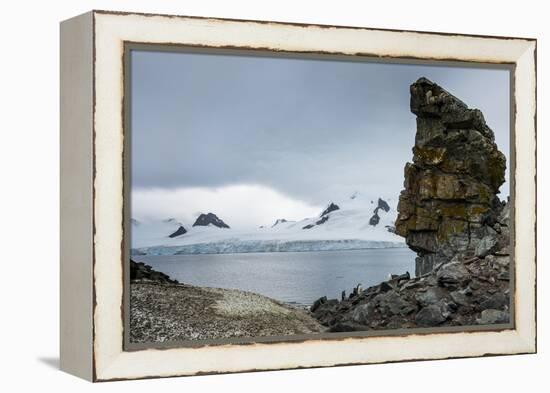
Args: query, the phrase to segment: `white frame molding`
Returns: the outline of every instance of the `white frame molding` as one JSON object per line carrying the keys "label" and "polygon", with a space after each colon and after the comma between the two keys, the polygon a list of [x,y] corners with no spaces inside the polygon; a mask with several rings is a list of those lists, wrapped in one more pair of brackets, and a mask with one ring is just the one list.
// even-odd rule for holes
{"label": "white frame molding", "polygon": [[[505,354],[534,353],[536,349],[536,39],[488,37],[277,23],[93,11],[62,23],[62,99],[62,157],[62,210],[86,193],[94,200],[62,215],[61,324],[61,365],[64,370],[94,381],[312,367]],[[522,214],[515,214],[515,328],[510,330],[420,334],[401,336],[357,337],[334,340],[314,339],[302,342],[257,343],[245,345],[232,344],[191,348],[153,349],[124,351],[122,310],[123,288],[123,126],[123,58],[125,42],[250,49],[311,53],[491,63],[514,64],[515,110],[515,173],[515,209]],[[67,154],[79,140],[82,148],[79,154]],[[75,113],[88,114],[74,117]]]}

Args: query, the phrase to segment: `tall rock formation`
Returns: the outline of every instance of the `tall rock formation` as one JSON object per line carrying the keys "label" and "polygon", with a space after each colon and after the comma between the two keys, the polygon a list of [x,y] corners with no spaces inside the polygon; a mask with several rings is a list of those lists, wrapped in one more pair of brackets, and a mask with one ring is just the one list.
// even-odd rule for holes
{"label": "tall rock formation", "polygon": [[421,78],[410,86],[410,109],[417,117],[417,130],[413,154],[413,163],[406,163],[405,170],[404,190],[400,194],[395,232],[404,237],[410,248],[417,252],[416,274],[420,275],[431,271],[438,263],[447,262],[456,255],[483,256],[489,254],[496,245],[483,239],[496,238],[498,234],[494,227],[503,205],[496,195],[504,181],[506,162],[505,156],[497,148],[492,130],[486,125],[482,112],[476,109],[469,109],[466,104],[426,78]]}
{"label": "tall rock formation", "polygon": [[341,299],[319,298],[310,309],[312,315],[332,332],[401,329],[424,327],[508,324],[511,320],[510,295],[510,244],[511,206],[500,202],[496,195],[504,180],[505,158],[495,145],[493,133],[486,124],[480,111],[468,109],[464,103],[427,79],[421,78],[411,86],[411,111],[417,115],[417,130],[413,161],[405,166],[405,187],[400,196],[396,232],[405,237],[409,246],[418,253],[415,278],[409,274],[391,275],[389,280],[363,290],[357,287],[347,298],[344,292]]}

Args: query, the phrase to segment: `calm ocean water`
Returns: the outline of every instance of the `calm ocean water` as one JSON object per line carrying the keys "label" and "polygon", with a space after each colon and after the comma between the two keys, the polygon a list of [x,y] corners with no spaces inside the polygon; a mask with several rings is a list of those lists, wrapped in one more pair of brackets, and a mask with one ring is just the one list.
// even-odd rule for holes
{"label": "calm ocean water", "polygon": [[351,289],[360,282],[364,288],[385,281],[390,273],[401,274],[407,271],[414,275],[414,259],[416,254],[407,248],[378,249],[337,251],[258,253],[156,256],[132,256],[135,260],[145,262],[157,270],[165,273],[181,282],[199,286],[240,289],[257,293],[288,303],[310,304],[321,296],[332,298],[339,298],[343,289],[348,295]]}

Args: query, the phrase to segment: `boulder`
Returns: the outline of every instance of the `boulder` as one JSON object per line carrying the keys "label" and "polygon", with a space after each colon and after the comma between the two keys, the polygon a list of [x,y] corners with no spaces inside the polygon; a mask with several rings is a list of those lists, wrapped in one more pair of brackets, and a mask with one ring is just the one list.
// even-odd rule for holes
{"label": "boulder", "polygon": [[430,327],[439,325],[444,322],[447,318],[440,305],[438,304],[433,304],[427,306],[423,308],[416,314],[415,319],[416,324],[421,327]]}
{"label": "boulder", "polygon": [[374,303],[368,303],[366,304],[361,304],[354,308],[351,314],[351,319],[355,322],[365,325],[368,325],[370,321],[374,318],[375,314],[375,308]]}
{"label": "boulder", "polygon": [[481,239],[480,239],[475,248],[475,255],[479,257],[485,257],[495,251],[498,247],[499,243],[496,231],[488,234]]}
{"label": "boulder", "polygon": [[469,293],[468,289],[463,289],[465,290],[456,290],[450,293],[450,296],[453,302],[454,302],[460,306],[470,306],[471,298],[471,290]]}
{"label": "boulder", "polygon": [[416,306],[405,298],[401,296],[396,291],[392,290],[382,294],[377,295],[374,299],[374,303],[378,306],[378,308],[383,315],[400,315],[404,316],[416,310]]}
{"label": "boulder", "polygon": [[388,282],[384,281],[376,287],[377,292],[382,293],[386,292],[393,289],[393,288]]}
{"label": "boulder", "polygon": [[422,306],[424,307],[429,305],[438,303],[442,300],[448,297],[448,291],[440,287],[428,287],[428,289],[424,291],[418,291],[415,296],[416,301]]}
{"label": "boulder", "polygon": [[454,262],[451,262],[444,265],[437,271],[436,276],[439,285],[446,287],[461,287],[468,282],[471,278],[470,273],[463,263],[458,261]]}
{"label": "boulder", "polygon": [[339,310],[338,310],[340,303],[337,299],[329,299],[323,301],[315,307],[311,307],[315,310],[312,312],[314,317],[322,324],[326,326],[332,325],[339,318],[335,318],[338,314]]}
{"label": "boulder", "polygon": [[481,316],[476,321],[478,324],[483,325],[497,324],[504,323],[508,323],[510,320],[510,316],[508,312],[499,310],[491,309],[481,311]]}
{"label": "boulder", "polygon": [[310,308],[311,313],[312,312],[315,312],[319,307],[321,305],[327,302],[327,298],[328,297],[324,296],[315,301]]}
{"label": "boulder", "polygon": [[487,296],[480,304],[480,309],[491,309],[504,310],[508,309],[509,305],[509,297],[502,293],[498,292]]}

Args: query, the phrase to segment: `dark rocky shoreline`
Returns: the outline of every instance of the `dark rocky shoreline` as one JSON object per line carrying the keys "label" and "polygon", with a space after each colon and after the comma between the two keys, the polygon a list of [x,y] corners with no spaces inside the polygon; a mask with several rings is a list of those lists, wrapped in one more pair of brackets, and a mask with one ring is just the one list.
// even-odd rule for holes
{"label": "dark rocky shoreline", "polygon": [[[495,250],[488,255],[458,255],[450,261],[438,264],[431,272],[414,278],[408,278],[406,274],[398,276],[373,287],[357,291],[343,300],[321,298],[311,308],[314,317],[332,332],[417,328],[423,327],[485,325],[510,323],[510,256],[507,242],[499,241]],[[500,219],[503,225],[507,225],[508,221],[505,217],[508,209],[504,209]],[[493,243],[492,238],[486,243]]]}

